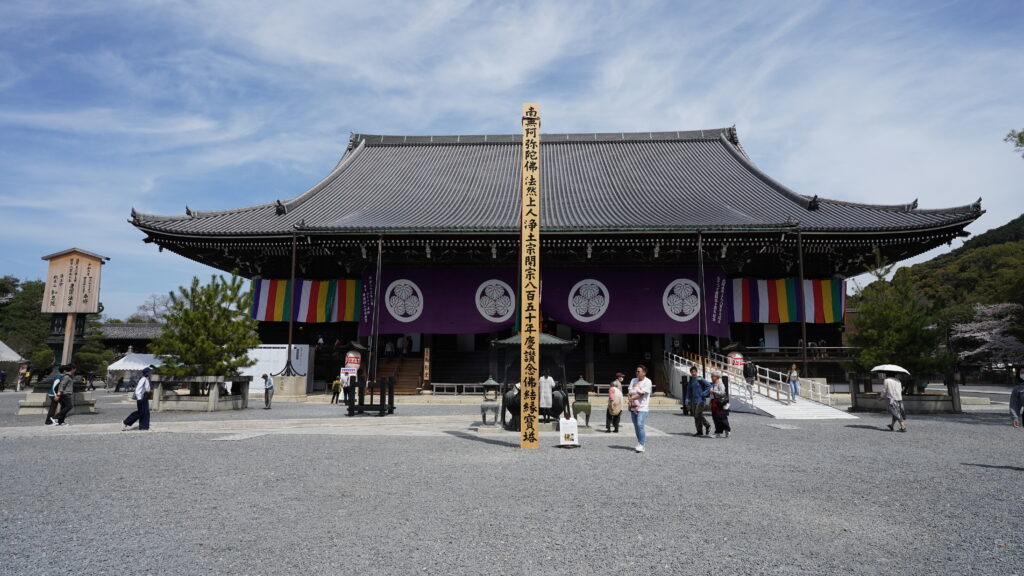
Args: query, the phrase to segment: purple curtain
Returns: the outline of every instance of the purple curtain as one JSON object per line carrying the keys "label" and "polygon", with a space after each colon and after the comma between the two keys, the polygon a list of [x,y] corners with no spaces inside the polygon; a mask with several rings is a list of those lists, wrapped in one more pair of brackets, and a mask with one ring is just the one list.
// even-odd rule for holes
{"label": "purple curtain", "polygon": [[[699,333],[698,318],[705,320],[708,335],[720,337],[728,336],[729,291],[724,273],[718,268],[705,269],[705,318],[699,314],[702,293],[696,267],[635,269],[637,268],[542,268],[542,310],[547,317],[581,330],[600,333]],[[515,322],[515,268],[411,268],[383,269],[380,288],[382,306],[379,313],[380,333],[486,333],[513,327]],[[369,334],[373,300],[365,297],[360,334]],[[372,286],[372,274],[366,273],[364,286]]]}

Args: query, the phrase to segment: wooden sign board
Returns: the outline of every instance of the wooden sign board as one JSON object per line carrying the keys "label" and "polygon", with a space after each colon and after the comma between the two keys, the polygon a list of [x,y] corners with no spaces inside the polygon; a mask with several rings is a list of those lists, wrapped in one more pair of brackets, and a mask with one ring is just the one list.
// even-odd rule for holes
{"label": "wooden sign board", "polygon": [[41,311],[45,313],[99,313],[99,307],[101,266],[108,258],[74,248],[43,257],[49,264],[44,296]]}
{"label": "wooden sign board", "polygon": [[540,122],[539,103],[525,103],[522,110],[521,198],[519,296],[521,354],[520,363],[521,372],[520,399],[521,430],[520,447],[526,449],[535,449],[539,447],[538,417],[539,413],[539,342],[541,329],[540,296]]}

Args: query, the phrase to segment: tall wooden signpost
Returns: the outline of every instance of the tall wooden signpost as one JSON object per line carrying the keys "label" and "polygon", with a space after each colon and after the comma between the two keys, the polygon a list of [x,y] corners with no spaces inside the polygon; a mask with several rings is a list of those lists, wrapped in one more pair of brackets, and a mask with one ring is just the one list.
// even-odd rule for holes
{"label": "tall wooden signpost", "polygon": [[77,314],[82,313],[99,313],[100,278],[101,266],[109,258],[75,248],[42,257],[48,264],[48,271],[41,311],[44,313],[67,314],[65,327],[63,348],[60,363],[65,364],[71,363]]}
{"label": "tall wooden signpost", "polygon": [[519,297],[521,356],[520,360],[521,374],[520,400],[521,404],[521,429],[520,447],[524,449],[535,449],[539,447],[538,418],[539,396],[539,345],[541,318],[540,313],[540,122],[539,103],[527,103],[523,105],[522,118],[521,195]]}

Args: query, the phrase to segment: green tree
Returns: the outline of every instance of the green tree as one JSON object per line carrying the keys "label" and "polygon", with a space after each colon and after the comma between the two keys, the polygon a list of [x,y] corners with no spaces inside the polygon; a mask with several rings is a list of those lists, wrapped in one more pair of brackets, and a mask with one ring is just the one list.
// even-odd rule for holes
{"label": "green tree", "polygon": [[247,350],[260,344],[256,331],[257,322],[249,316],[250,295],[243,280],[233,275],[229,280],[215,274],[209,284],[202,285],[196,276],[188,288],[182,287],[170,295],[170,303],[161,336],[151,343],[150,348],[164,363],[159,372],[175,377],[206,375],[227,376],[235,375],[239,368],[250,366],[255,362],[247,356]]}
{"label": "green tree", "polygon": [[30,359],[38,346],[42,345],[45,338],[49,335],[51,315],[40,312],[45,286],[43,281],[26,281],[18,283],[17,288],[6,305],[0,307],[0,339],[22,356]]}
{"label": "green tree", "polygon": [[947,369],[952,364],[952,358],[943,348],[945,333],[936,322],[930,305],[911,280],[909,275],[898,273],[890,283],[881,278],[861,289],[857,296],[859,314],[854,322],[855,332],[849,336],[849,343],[859,349],[854,358],[855,369],[865,372],[879,364],[898,364],[909,370],[912,375],[924,375]]}
{"label": "green tree", "polygon": [[0,277],[0,299],[13,295],[16,291],[20,283],[19,279],[13,276],[7,275]]}
{"label": "green tree", "polygon": [[31,371],[33,380],[39,380],[44,378],[53,372],[56,359],[53,350],[44,343],[40,342],[33,349],[29,355],[24,355],[31,363],[32,369]]}
{"label": "green tree", "polygon": [[96,320],[90,319],[87,325],[84,341],[73,353],[73,362],[77,367],[80,374],[96,373],[101,375],[106,372],[108,366],[114,359],[114,352],[103,345],[103,334],[99,324]]}
{"label": "green tree", "polygon": [[1011,143],[1014,147],[1015,151],[1021,153],[1024,158],[1024,130],[1019,131],[1017,130],[1010,130],[1004,139],[1004,142]]}

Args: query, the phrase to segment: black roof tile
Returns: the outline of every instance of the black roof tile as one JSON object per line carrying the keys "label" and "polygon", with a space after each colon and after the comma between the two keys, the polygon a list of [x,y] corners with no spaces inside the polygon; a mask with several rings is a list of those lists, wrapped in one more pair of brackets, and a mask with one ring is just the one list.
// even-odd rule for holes
{"label": "black roof tile", "polygon": [[[542,229],[547,233],[598,231],[672,231],[797,228],[806,231],[855,232],[938,228],[971,221],[981,214],[980,203],[949,209],[917,209],[915,204],[880,206],[829,200],[795,193],[771,178],[753,164],[742,149],[733,128],[675,132],[580,134],[543,134],[541,159]],[[353,134],[350,147],[332,172],[301,196],[278,202],[217,212],[193,212],[185,216],[161,216],[133,213],[132,222],[143,231],[199,237],[288,235],[297,230],[339,234],[384,233],[514,233],[518,232],[520,135],[392,136]]]}

